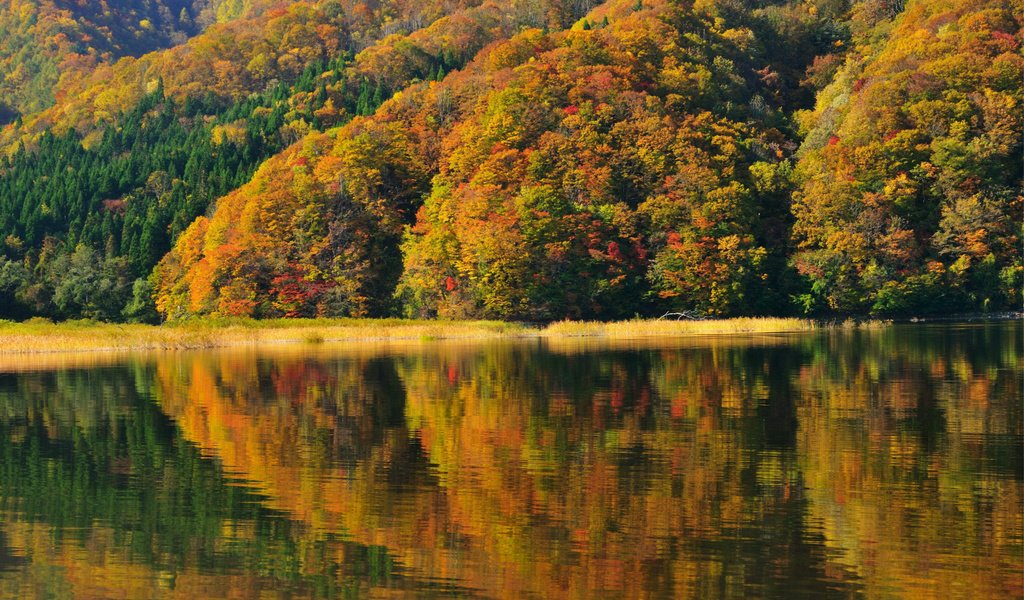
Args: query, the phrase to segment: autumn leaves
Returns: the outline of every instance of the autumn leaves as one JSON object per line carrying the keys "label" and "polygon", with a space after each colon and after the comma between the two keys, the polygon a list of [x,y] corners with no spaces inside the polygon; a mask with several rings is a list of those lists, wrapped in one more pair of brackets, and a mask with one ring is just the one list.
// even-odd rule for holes
{"label": "autumn leaves", "polygon": [[786,79],[807,68],[774,64],[756,35],[770,19],[756,12],[739,16],[708,6],[709,13],[649,1],[642,10],[619,10],[613,1],[600,10],[618,16],[595,27],[548,33],[532,29],[485,48],[464,70],[404,89],[373,115],[326,134],[312,134],[264,166],[251,183],[221,200],[214,215],[193,225],[155,271],[158,308],[166,319],[195,313],[263,316],[404,315],[499,319],[622,318],[672,307],[719,315],[792,312],[897,314],[990,309],[1018,304],[1023,267],[1015,245],[1022,202],[1014,162],[1021,145],[1020,84],[1004,77],[1007,65],[1016,64],[1018,22],[997,2],[977,10],[960,1],[941,6],[914,4],[903,18],[858,24],[859,47],[820,95],[816,110],[797,113],[805,143],[798,153],[784,113],[797,96]]}

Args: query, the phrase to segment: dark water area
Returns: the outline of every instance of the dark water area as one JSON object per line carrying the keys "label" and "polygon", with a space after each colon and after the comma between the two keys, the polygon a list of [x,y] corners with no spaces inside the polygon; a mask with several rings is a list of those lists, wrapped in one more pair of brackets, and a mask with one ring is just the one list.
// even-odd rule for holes
{"label": "dark water area", "polygon": [[545,340],[330,346],[155,354],[116,358],[80,355],[66,361],[24,357],[0,366],[0,597],[212,597],[781,598],[1024,598],[1024,324],[1020,321],[896,325],[879,329],[621,342]]}

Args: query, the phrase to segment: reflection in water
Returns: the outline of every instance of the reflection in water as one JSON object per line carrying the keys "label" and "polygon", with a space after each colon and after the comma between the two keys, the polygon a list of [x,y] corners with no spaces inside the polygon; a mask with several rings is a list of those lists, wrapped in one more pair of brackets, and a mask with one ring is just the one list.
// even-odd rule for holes
{"label": "reflection in water", "polygon": [[441,595],[504,597],[1017,597],[1024,595],[1024,489],[1021,322],[974,325],[921,325],[788,336],[622,344],[523,341],[472,345],[425,344],[415,348],[295,349],[267,352],[167,353],[110,366],[0,374],[0,593],[6,596],[256,596],[268,590],[296,596]]}

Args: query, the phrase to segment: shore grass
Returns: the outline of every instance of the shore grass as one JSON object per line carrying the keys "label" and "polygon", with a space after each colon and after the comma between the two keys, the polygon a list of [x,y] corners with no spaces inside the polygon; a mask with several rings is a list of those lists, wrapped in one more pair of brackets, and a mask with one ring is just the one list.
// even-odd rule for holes
{"label": "shore grass", "polygon": [[775,333],[808,331],[828,326],[823,323],[807,319],[760,317],[705,320],[672,320],[640,319],[612,322],[589,322],[563,321],[550,324],[543,331],[544,335],[566,337],[604,337],[613,339],[718,334]]}
{"label": "shore grass", "polygon": [[0,321],[0,355],[64,352],[187,349],[278,344],[282,343],[316,345],[332,342],[405,340],[426,342],[436,340],[506,338],[597,338],[618,339],[721,334],[777,333],[806,331],[838,325],[793,318],[738,318],[734,319],[691,321],[651,320],[634,320],[608,323],[564,321],[541,326],[494,321],[459,321],[380,319],[288,319],[266,320],[240,319],[204,319],[160,325],[120,324],[80,321],[57,323],[36,319],[20,323]]}
{"label": "shore grass", "polygon": [[518,324],[493,321],[453,321],[385,319],[285,319],[265,320],[243,319],[208,319],[185,321],[162,325],[116,324],[83,320],[55,323],[38,318],[21,323],[0,322],[0,354],[118,350],[190,349],[283,343],[318,344],[339,341],[402,339],[406,340],[498,337],[525,333],[532,330]]}

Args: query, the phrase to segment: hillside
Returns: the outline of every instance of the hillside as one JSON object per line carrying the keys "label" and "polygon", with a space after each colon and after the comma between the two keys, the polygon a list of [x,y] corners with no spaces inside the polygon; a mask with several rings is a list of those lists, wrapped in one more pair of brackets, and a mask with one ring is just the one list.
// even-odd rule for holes
{"label": "hillside", "polygon": [[270,3],[232,0],[105,0],[94,2],[4,0],[0,5],[0,99],[0,124],[11,122],[21,115],[30,114],[46,108],[55,102],[59,89],[101,65],[108,64],[122,57],[139,55],[180,44],[217,20],[228,20],[256,13]]}
{"label": "hillside", "polygon": [[[544,4],[510,8],[491,3],[463,8],[456,4],[445,7],[452,13],[408,34],[392,33],[375,43],[368,28],[349,34],[352,16],[333,1],[315,4],[298,3],[264,13],[260,18],[215,26],[182,46],[97,70],[90,81],[80,83],[83,93],[67,96],[55,106],[7,130],[18,143],[6,165],[0,162],[0,225],[6,234],[7,265],[0,271],[0,292],[7,289],[7,315],[41,314],[116,319],[132,291],[132,279],[147,275],[180,231],[204,211],[211,200],[246,182],[259,163],[309,132],[344,122],[356,114],[371,114],[387,95],[414,80],[434,78],[463,64],[483,45],[541,17]],[[382,8],[370,18],[388,22],[377,34],[396,28],[394,12]],[[410,7],[409,22],[417,22],[428,7]],[[69,269],[83,278],[67,277]]]}
{"label": "hillside", "polygon": [[[224,314],[382,314],[394,310],[392,296],[399,279],[407,310],[428,315],[540,318],[628,313],[642,304],[648,248],[685,226],[708,233],[714,262],[719,238],[732,247],[733,264],[723,266],[721,288],[731,288],[736,298],[696,298],[702,308],[727,310],[726,301],[740,302],[767,253],[754,234],[762,224],[752,216],[751,193],[735,179],[745,178],[749,159],[739,146],[768,145],[785,135],[768,125],[772,110],[766,108],[763,122],[750,121],[751,86],[737,73],[750,72],[745,56],[736,40],[751,42],[750,29],[715,30],[711,21],[663,2],[638,9],[631,2],[604,5],[573,30],[547,34],[531,29],[484,51],[465,69],[438,83],[409,87],[374,114],[328,135],[312,135],[264,165],[251,183],[220,201],[212,218],[196,220],[158,270],[158,306],[168,317],[194,311]],[[683,204],[688,195],[714,197],[715,209],[696,216]],[[663,290],[671,294],[703,292],[666,279]],[[404,242],[405,264],[399,247],[404,226],[416,223]],[[674,42],[689,33],[697,39],[688,49]],[[716,73],[700,66],[716,63]],[[578,297],[547,297],[567,293]]]}
{"label": "hillside", "polygon": [[1024,280],[1020,239],[1024,201],[1021,184],[1022,132],[1024,128],[1021,79],[1024,68],[1020,50],[1024,3],[947,1],[910,3],[903,15],[887,28],[883,38],[866,40],[819,96],[814,110],[797,116],[806,129],[798,170],[800,185],[794,196],[795,267],[811,281],[811,290],[800,299],[809,306],[849,312],[908,313],[946,312],[1021,306],[1021,285]]}
{"label": "hillside", "polygon": [[217,23],[171,49],[96,66],[88,75],[62,87],[54,106],[25,115],[1,134],[11,158],[0,166],[0,226],[6,238],[0,280],[6,315],[148,320],[196,314],[274,316],[408,315],[513,319],[618,318],[684,308],[711,314],[918,314],[1019,307],[1024,269],[1019,251],[1021,212],[1021,7],[1019,2],[895,2],[891,0],[791,2],[613,0],[594,6],[581,2],[349,4],[328,0],[280,4]]}

